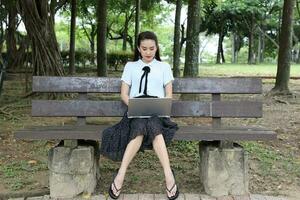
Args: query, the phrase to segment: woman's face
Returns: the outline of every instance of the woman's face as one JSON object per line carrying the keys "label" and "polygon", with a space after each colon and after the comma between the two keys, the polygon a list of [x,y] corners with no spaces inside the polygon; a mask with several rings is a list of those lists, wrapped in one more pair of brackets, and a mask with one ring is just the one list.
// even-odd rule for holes
{"label": "woman's face", "polygon": [[138,49],[142,57],[142,59],[145,63],[149,63],[154,59],[157,49],[156,45],[154,40],[148,39],[144,39],[146,40],[142,40]]}

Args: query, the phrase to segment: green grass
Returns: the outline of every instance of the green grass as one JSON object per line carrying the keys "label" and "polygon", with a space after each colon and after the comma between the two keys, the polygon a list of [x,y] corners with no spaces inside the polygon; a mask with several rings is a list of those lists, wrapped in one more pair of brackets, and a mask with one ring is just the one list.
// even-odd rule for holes
{"label": "green grass", "polygon": [[283,153],[275,150],[268,146],[264,145],[254,142],[243,142],[242,145],[245,149],[245,150],[249,152],[252,159],[258,160],[259,162],[258,163],[260,167],[260,173],[264,176],[276,176],[278,169],[283,170],[286,174],[287,176],[292,177],[296,177],[300,178],[300,161],[297,161],[294,156],[287,153]]}
{"label": "green grass", "polygon": [[0,166],[0,176],[3,181],[7,184],[10,189],[15,191],[19,190],[23,188],[27,185],[29,185],[33,183],[32,178],[34,174],[38,171],[43,170],[47,170],[47,165],[44,163],[40,162],[36,163],[38,164],[32,165],[23,160],[19,160],[21,161],[14,161],[4,164]]}
{"label": "green grass", "polygon": [[[218,64],[220,65],[212,64],[201,64],[199,67],[199,72],[200,76],[272,76],[276,76],[277,69],[277,65],[275,64],[262,64],[258,65],[236,64]],[[290,76],[292,77],[296,76],[300,77],[300,64],[293,64],[291,67],[291,72]]]}

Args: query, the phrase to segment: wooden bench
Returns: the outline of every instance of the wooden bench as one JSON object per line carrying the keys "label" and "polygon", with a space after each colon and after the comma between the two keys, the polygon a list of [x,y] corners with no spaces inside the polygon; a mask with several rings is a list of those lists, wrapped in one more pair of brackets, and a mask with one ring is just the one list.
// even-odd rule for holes
{"label": "wooden bench", "polygon": [[[246,94],[246,98],[251,94],[262,94],[262,83],[261,79],[255,78],[177,78],[173,84],[173,94],[210,94],[212,99],[204,101],[186,101],[174,100],[172,107],[172,117],[207,117],[212,118],[212,124],[204,127],[196,124],[187,126],[181,126],[173,140],[198,141],[203,141],[199,144],[201,163],[200,170],[202,182],[206,193],[215,196],[230,194],[242,194],[248,192],[247,155],[243,148],[233,143],[233,141],[252,140],[271,140],[276,139],[276,135],[274,131],[263,128],[257,126],[251,127],[242,126],[236,127],[229,126],[221,123],[222,118],[261,118],[263,113],[262,106],[262,102],[252,98],[245,100],[230,101],[221,99],[221,94],[231,95],[232,94]],[[102,131],[109,125],[89,125],[85,122],[87,117],[119,117],[124,114],[126,107],[120,100],[115,101],[107,100],[89,100],[89,93],[120,93],[120,78],[93,77],[33,77],[33,83],[32,88],[33,92],[46,93],[78,93],[78,98],[70,100],[32,100],[32,116],[37,117],[77,117],[77,123],[73,125],[33,127],[16,132],[15,136],[17,139],[36,140],[44,139],[48,140],[53,139],[57,139],[64,140],[67,151],[61,147],[58,149],[50,151],[49,156],[49,169],[53,171],[54,175],[50,177],[50,195],[54,197],[59,197],[55,191],[62,187],[57,182],[59,178],[51,180],[54,176],[59,176],[58,166],[67,165],[71,163],[65,161],[56,165],[60,158],[71,154],[72,150],[76,148],[78,139],[99,141],[101,138]],[[62,169],[63,173],[71,173],[72,170]],[[98,148],[91,151],[96,155]],[[71,157],[66,157],[67,160],[75,160]],[[77,165],[86,165],[81,163],[81,164],[74,161]],[[93,189],[84,189],[93,192]],[[218,142],[206,142],[208,141],[220,141]],[[57,152],[63,151],[62,155]],[[74,170],[80,171],[81,169]]]}

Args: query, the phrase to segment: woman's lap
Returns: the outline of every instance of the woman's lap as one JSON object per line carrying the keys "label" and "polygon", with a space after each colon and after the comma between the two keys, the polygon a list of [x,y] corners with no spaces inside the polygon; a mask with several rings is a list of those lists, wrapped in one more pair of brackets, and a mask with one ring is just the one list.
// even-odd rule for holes
{"label": "woman's lap", "polygon": [[[120,160],[122,156],[113,156],[116,154],[113,152],[118,152],[118,155],[122,155],[124,152],[128,143],[133,139],[134,139],[138,136],[143,135],[143,140],[141,146],[140,151],[147,149],[153,149],[153,145],[152,145],[154,138],[158,135],[162,134],[166,144],[170,143],[174,135],[178,128],[176,123],[172,122],[169,118],[160,118],[156,116],[149,118],[138,118],[128,119],[126,114],[119,123],[114,126],[109,128],[103,132],[103,138],[105,142],[101,144],[102,148],[101,149],[102,153],[107,156],[114,160]],[[125,145],[124,140],[127,140],[127,143]]]}

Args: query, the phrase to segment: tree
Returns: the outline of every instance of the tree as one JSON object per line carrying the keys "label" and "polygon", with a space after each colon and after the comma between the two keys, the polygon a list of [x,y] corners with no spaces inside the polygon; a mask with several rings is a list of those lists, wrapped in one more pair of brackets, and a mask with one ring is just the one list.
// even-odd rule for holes
{"label": "tree", "polygon": [[16,35],[17,23],[17,15],[16,2],[14,1],[8,1],[7,4],[8,14],[9,18],[8,22],[7,39],[7,43],[6,41],[7,47],[7,51],[8,63],[7,68],[12,70],[15,57],[14,56],[16,55],[17,51]]}
{"label": "tree", "polygon": [[74,74],[75,72],[75,40],[76,22],[76,18],[77,4],[76,0],[72,0],[71,3],[71,20],[70,37],[70,41],[69,58],[69,72],[70,74]]}
{"label": "tree", "polygon": [[201,32],[202,32],[206,31],[206,35],[211,35],[218,34],[219,39],[218,40],[218,44],[216,62],[217,64],[224,63],[225,63],[225,59],[223,45],[224,38],[229,34],[229,31],[231,31],[237,35],[234,30],[234,24],[236,23],[235,18],[235,11],[231,2],[229,1],[224,2],[217,4],[217,1],[213,0],[209,0],[211,1],[205,1],[203,8],[204,16],[202,21]]}
{"label": "tree", "polygon": [[101,0],[103,1],[98,1],[97,8],[97,72],[98,76],[107,76],[107,62],[106,43],[107,23],[107,0]]}
{"label": "tree", "polygon": [[0,64],[4,62],[2,56],[2,52],[3,46],[5,39],[5,27],[7,24],[7,17],[8,13],[6,9],[4,8],[6,7],[0,6]]}
{"label": "tree", "polygon": [[174,35],[174,39],[173,56],[173,73],[174,77],[179,77],[180,75],[180,51],[181,53],[180,44],[180,24],[181,14],[182,4],[182,0],[177,0],[176,3],[176,9],[175,20]]}
{"label": "tree", "polygon": [[51,0],[50,3],[50,11],[51,15],[50,15],[52,18],[53,24],[55,24],[55,15],[57,12],[59,10],[66,5],[66,3],[70,0]]}
{"label": "tree", "polygon": [[137,44],[138,35],[140,31],[140,14],[141,0],[136,0],[135,17],[135,43],[134,43],[136,48]]}
{"label": "tree", "polygon": [[198,76],[199,60],[199,44],[200,22],[200,0],[189,0],[188,3],[188,12],[187,29],[187,33],[186,48],[185,57],[184,76],[187,77],[196,77]]}
{"label": "tree", "polygon": [[[77,13],[78,23],[80,25],[79,30],[81,30],[87,38],[89,42],[90,46],[90,50],[91,54],[90,61],[91,64],[95,64],[95,41],[97,34],[97,22],[96,9],[97,1],[93,0],[87,0],[83,1],[78,1],[77,9]],[[64,12],[65,12],[69,15],[70,15],[67,8]]]}
{"label": "tree", "polygon": [[25,25],[31,44],[32,54],[32,65],[34,70],[32,75],[45,75],[60,76],[64,75],[64,71],[62,67],[61,58],[60,52],[58,46],[54,29],[53,18],[51,14],[49,5],[47,0],[18,0],[18,4],[19,12]]}
{"label": "tree", "polygon": [[271,91],[272,94],[289,94],[290,92],[288,86],[288,84],[290,76],[290,61],[291,57],[292,37],[293,12],[295,4],[295,0],[284,0],[283,12],[282,19],[281,29],[280,40],[280,44],[278,57],[277,72],[275,86]]}
{"label": "tree", "polygon": [[[135,30],[133,30],[134,13],[139,9],[136,8],[137,4],[136,0],[110,0],[108,5],[109,9],[108,17],[108,36],[110,40],[118,40],[122,39],[123,44],[122,45],[122,50],[127,50],[127,44],[129,44],[133,52],[134,46],[134,40]],[[140,23],[146,26],[151,28],[155,25],[160,23],[160,20],[157,20],[158,13],[161,13],[160,0],[150,0],[146,1],[140,1],[140,15],[139,13]],[[141,13],[146,10],[145,14]]]}

